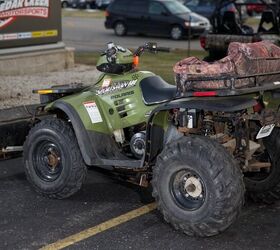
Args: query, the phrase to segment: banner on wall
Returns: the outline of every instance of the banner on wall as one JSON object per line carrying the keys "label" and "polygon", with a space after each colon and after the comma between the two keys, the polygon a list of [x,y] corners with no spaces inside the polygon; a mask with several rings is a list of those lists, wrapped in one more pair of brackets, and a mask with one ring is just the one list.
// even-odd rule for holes
{"label": "banner on wall", "polygon": [[0,48],[11,48],[16,47],[54,43],[61,41],[61,4],[60,0],[0,0]]}

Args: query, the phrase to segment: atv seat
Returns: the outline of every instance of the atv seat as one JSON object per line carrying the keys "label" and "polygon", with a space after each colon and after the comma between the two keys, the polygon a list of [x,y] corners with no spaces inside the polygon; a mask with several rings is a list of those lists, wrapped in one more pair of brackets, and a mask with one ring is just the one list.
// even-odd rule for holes
{"label": "atv seat", "polygon": [[[279,30],[278,23],[277,25],[277,20],[273,12],[269,10],[263,12],[262,15],[258,30],[258,33],[277,33],[278,35]],[[268,28],[265,27],[265,24],[270,25],[268,24],[272,25]]]}
{"label": "atv seat", "polygon": [[175,98],[176,92],[176,86],[168,84],[168,83],[158,76],[152,76],[144,79],[140,82],[140,86],[142,91],[143,97],[143,99],[146,105],[150,105],[162,103],[171,100]]}

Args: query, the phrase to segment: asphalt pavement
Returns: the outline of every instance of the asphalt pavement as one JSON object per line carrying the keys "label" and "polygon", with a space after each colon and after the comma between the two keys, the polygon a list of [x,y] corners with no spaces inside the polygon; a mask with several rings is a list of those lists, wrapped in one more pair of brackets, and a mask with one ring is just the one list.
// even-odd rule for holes
{"label": "asphalt pavement", "polygon": [[[81,191],[72,197],[64,200],[52,200],[41,196],[35,193],[27,181],[23,171],[22,158],[0,161],[0,249],[38,249],[49,244],[65,238],[86,229],[91,228],[101,223],[153,202],[149,191],[120,181],[110,176],[106,172],[90,170],[86,182]],[[280,249],[280,203],[268,206],[249,203],[244,207],[241,217],[225,232],[220,235],[206,239],[188,237],[176,231],[164,222],[159,212],[153,211],[110,229],[104,230],[98,234],[69,246],[67,249],[176,249],[203,249],[212,250],[267,249]]]}
{"label": "asphalt pavement", "polygon": [[[116,44],[120,45],[127,48],[136,48],[141,45],[147,42],[157,42],[159,46],[174,48],[184,49],[188,49],[188,43],[187,39],[176,41],[172,40],[168,38],[160,37],[141,36],[132,34],[122,37],[115,36],[114,31],[112,30],[106,30],[104,26],[104,18],[86,18],[68,17],[64,17],[62,21],[63,35],[63,40],[66,45],[70,47],[74,47],[78,51],[100,51],[105,49],[107,43],[112,41]],[[201,50],[200,44],[198,39],[191,39],[191,49],[196,50]]]}

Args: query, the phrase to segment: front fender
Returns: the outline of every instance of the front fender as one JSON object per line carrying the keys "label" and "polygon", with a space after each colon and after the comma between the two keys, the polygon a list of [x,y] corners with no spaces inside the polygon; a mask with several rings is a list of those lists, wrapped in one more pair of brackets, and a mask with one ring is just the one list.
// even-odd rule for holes
{"label": "front fender", "polygon": [[79,115],[73,107],[69,104],[61,100],[55,102],[50,105],[48,105],[47,109],[49,112],[53,112],[57,110],[59,110],[66,114],[70,121],[72,125],[79,145],[81,153],[86,164],[89,165],[93,165],[94,160],[97,158],[96,153],[95,153],[91,144],[87,130],[86,130],[82,121]]}

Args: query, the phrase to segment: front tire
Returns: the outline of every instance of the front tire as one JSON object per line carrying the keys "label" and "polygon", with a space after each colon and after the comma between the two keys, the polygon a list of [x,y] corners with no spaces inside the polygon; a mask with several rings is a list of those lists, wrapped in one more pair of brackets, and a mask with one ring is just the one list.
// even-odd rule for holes
{"label": "front tire", "polygon": [[81,187],[86,177],[87,169],[82,157],[74,132],[68,123],[59,119],[45,119],[31,129],[24,145],[24,165],[27,178],[37,192],[50,198],[62,199],[70,196],[76,193]]}
{"label": "front tire", "polygon": [[168,145],[159,156],[154,170],[153,181],[153,195],[155,198],[159,209],[164,216],[164,219],[171,224],[176,229],[180,230],[190,236],[213,236],[225,230],[234,222],[241,210],[244,200],[244,186],[241,172],[234,160],[226,150],[220,144],[213,140],[203,137],[196,136],[194,137],[184,137]]}
{"label": "front tire", "polygon": [[183,35],[183,31],[182,27],[178,25],[174,25],[171,29],[170,33],[170,37],[174,40],[178,40],[182,39]]}
{"label": "front tire", "polygon": [[125,36],[127,33],[127,28],[125,24],[123,23],[125,22],[119,21],[114,25],[114,31],[117,36]]}

